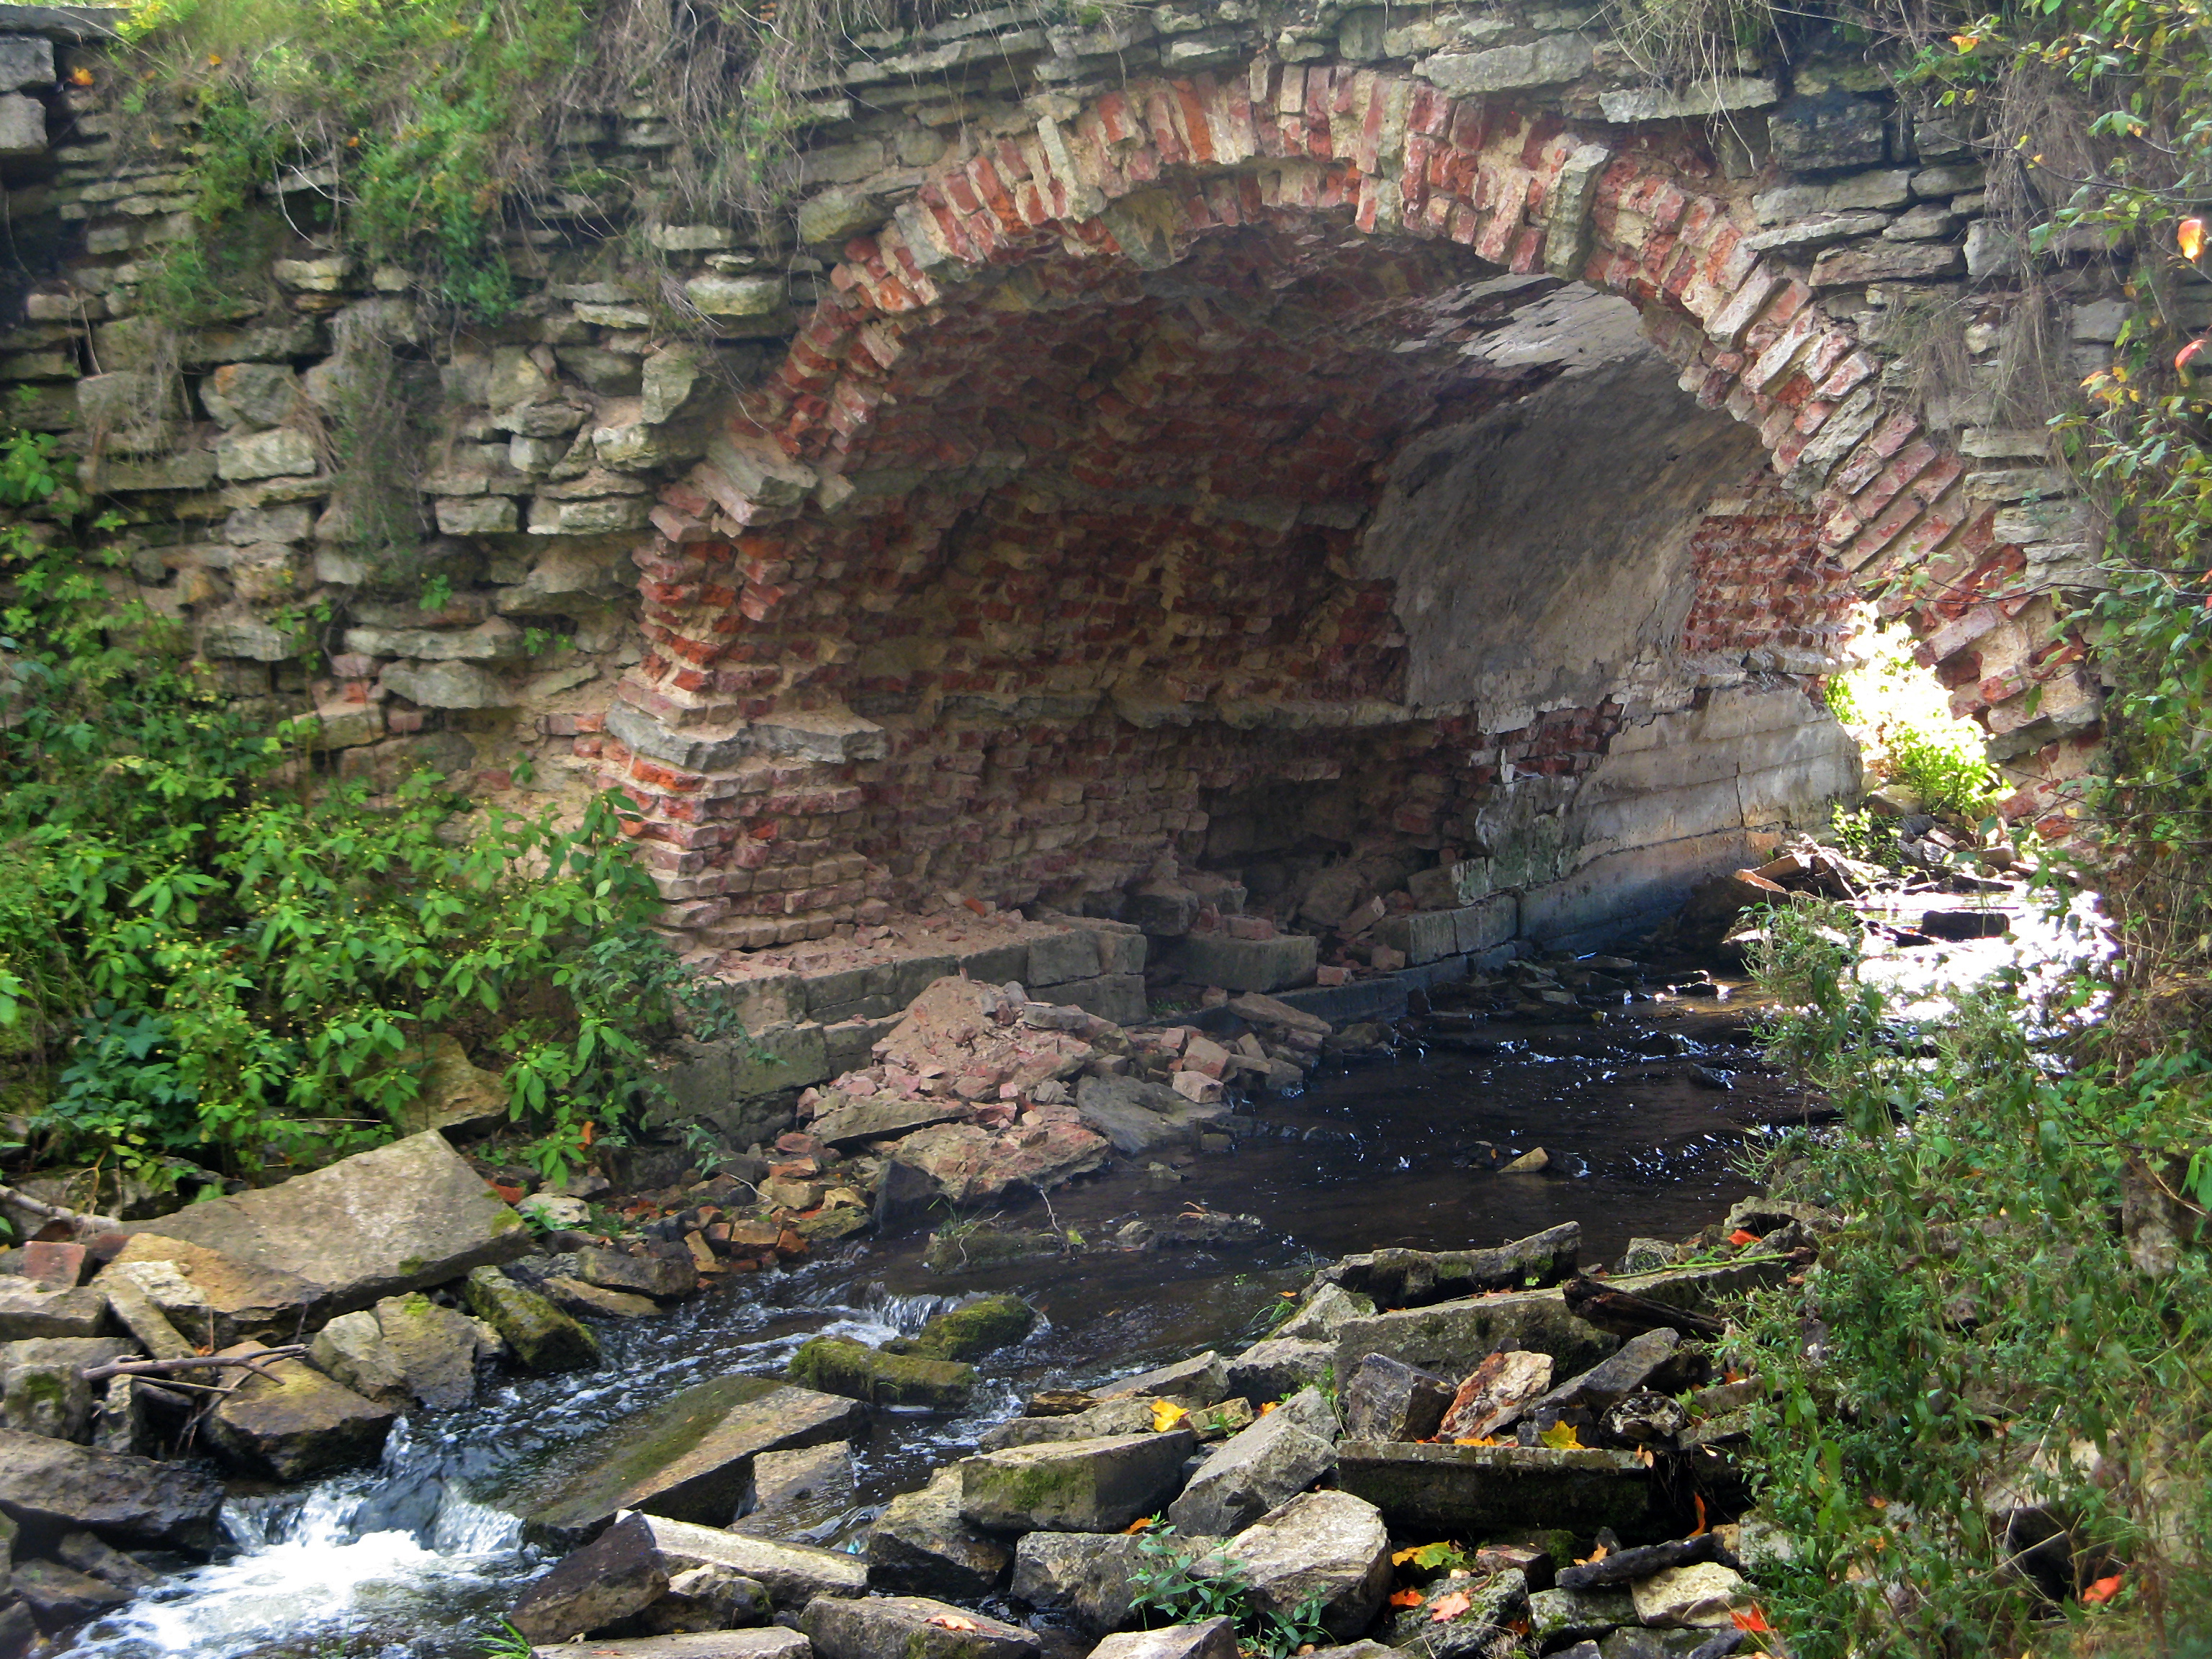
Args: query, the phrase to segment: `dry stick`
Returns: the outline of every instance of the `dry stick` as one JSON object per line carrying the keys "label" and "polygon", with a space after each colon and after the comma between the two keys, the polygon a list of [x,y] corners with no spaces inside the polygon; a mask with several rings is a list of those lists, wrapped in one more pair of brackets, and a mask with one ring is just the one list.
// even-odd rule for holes
{"label": "dry stick", "polygon": [[[162,1360],[116,1361],[83,1370],[80,1374],[86,1382],[96,1382],[120,1376],[166,1376],[173,1371],[191,1369],[240,1367],[266,1376],[265,1365],[278,1360],[304,1358],[310,1351],[305,1345],[287,1345],[246,1355],[195,1357]],[[179,1383],[188,1387],[209,1386]]]}
{"label": "dry stick", "polygon": [[81,1227],[88,1224],[96,1231],[114,1231],[122,1229],[125,1224],[115,1218],[92,1213],[76,1212],[38,1200],[14,1187],[0,1183],[0,1200],[50,1221],[60,1221]]}

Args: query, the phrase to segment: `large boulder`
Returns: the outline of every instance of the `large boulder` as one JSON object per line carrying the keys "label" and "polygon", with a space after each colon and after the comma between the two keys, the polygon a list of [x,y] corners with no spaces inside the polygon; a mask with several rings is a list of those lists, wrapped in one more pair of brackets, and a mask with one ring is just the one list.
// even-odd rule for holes
{"label": "large boulder", "polygon": [[1350,1438],[1381,1441],[1420,1441],[1434,1437],[1454,1400],[1455,1390],[1450,1382],[1382,1354],[1368,1355],[1352,1376],[1343,1395],[1345,1430]]}
{"label": "large boulder", "polygon": [[1078,1123],[1049,1115],[1036,1123],[1026,1120],[1012,1130],[993,1131],[971,1123],[949,1123],[922,1129],[896,1142],[895,1160],[925,1176],[945,1201],[961,1206],[1000,1202],[1013,1189],[1047,1192],[1074,1177],[1097,1170],[1105,1163],[1110,1147],[1104,1138]]}
{"label": "large boulder", "polygon": [[468,1304],[475,1314],[494,1328],[515,1358],[529,1370],[547,1372],[590,1368],[600,1362],[598,1340],[590,1330],[540,1294],[514,1281],[492,1266],[471,1270],[465,1285]]}
{"label": "large boulder", "polygon": [[1168,1506],[1167,1516],[1182,1534],[1236,1533],[1316,1482],[1335,1468],[1337,1456],[1334,1442],[1310,1431],[1290,1410],[1278,1410],[1239,1432],[1217,1449],[1192,1476],[1183,1493]]}
{"label": "large boulder", "polygon": [[1370,1501],[1401,1529],[1473,1536],[1515,1528],[1561,1528],[1588,1534],[1604,1526],[1628,1531],[1643,1520],[1650,1504],[1650,1471],[1632,1452],[1595,1449],[1555,1449],[1548,1447],[1434,1445],[1346,1441],[1340,1447],[1339,1480],[1344,1491]]}
{"label": "large boulder", "polygon": [[[228,1461],[249,1473],[296,1481],[332,1469],[374,1461],[398,1414],[393,1406],[368,1401],[298,1359],[280,1359],[247,1375],[216,1406],[209,1418],[210,1437]],[[228,1355],[245,1356],[265,1351],[259,1343],[246,1343],[224,1351]]]}
{"label": "large boulder", "polygon": [[814,1446],[760,1453],[754,1460],[752,1509],[732,1526],[734,1529],[768,1538],[801,1538],[834,1522],[854,1507],[856,1497],[851,1445],[843,1440]]}
{"label": "large boulder", "polygon": [[977,1376],[972,1364],[887,1352],[844,1337],[814,1337],[801,1346],[787,1364],[787,1376],[803,1387],[883,1406],[957,1410],[966,1404]]}
{"label": "large boulder", "polygon": [[679,1630],[766,1624],[769,1611],[767,1590],[725,1564],[688,1558],[678,1539],[671,1552],[650,1517],[634,1514],[618,1522],[526,1588],[508,1620],[526,1638],[534,1642],[561,1642],[581,1634],[667,1633]]}
{"label": "large boulder", "polygon": [[288,1272],[326,1287],[331,1313],[365,1309],[384,1297],[443,1283],[477,1267],[515,1260],[531,1249],[527,1227],[441,1136],[434,1132],[417,1134],[269,1188],[197,1203],[132,1230],[204,1245],[249,1267]]}
{"label": "large boulder", "polygon": [[927,1590],[972,1601],[993,1595],[1004,1579],[1013,1554],[1005,1541],[970,1525],[961,1514],[962,1478],[957,1467],[938,1470],[923,1489],[893,1498],[867,1533],[866,1557],[870,1589],[915,1595]]}
{"label": "large boulder", "polygon": [[1181,1428],[1164,1432],[1015,1447],[969,1458],[958,1465],[962,1484],[961,1511],[967,1519],[987,1530],[1018,1533],[1041,1530],[1111,1533],[1158,1510],[1180,1485],[1182,1465],[1197,1443],[1191,1431]]}
{"label": "large boulder", "polygon": [[465,1315],[417,1292],[380,1301],[373,1310],[383,1337],[402,1367],[406,1393],[422,1407],[434,1410],[453,1409],[469,1403],[475,1393],[478,1336],[473,1322]]}
{"label": "large boulder", "polygon": [[1133,1077],[1084,1077],[1078,1083],[1076,1102],[1083,1125],[1107,1139],[1125,1158],[1147,1158],[1175,1148],[1195,1150],[1200,1132],[1227,1114],[1225,1103],[1195,1103],[1170,1088]]}
{"label": "large boulder", "polygon": [[1231,1539],[1222,1551],[1224,1560],[1246,1577],[1261,1607],[1287,1617],[1310,1601],[1319,1601],[1321,1623],[1341,1642],[1359,1637],[1382,1606],[1392,1577],[1389,1535],[1380,1512],[1373,1505],[1344,1491],[1301,1493]]}
{"label": "large boulder", "polygon": [[280,1346],[323,1322],[331,1310],[325,1286],[280,1267],[246,1262],[213,1247],[156,1232],[141,1232],[131,1237],[95,1281],[95,1287],[125,1279],[185,1339],[216,1349],[251,1340]]}
{"label": "large boulder", "polygon": [[216,1520],[224,1496],[222,1486],[201,1469],[129,1455],[102,1451],[17,1431],[0,1429],[0,1512],[21,1526],[29,1544],[82,1528],[119,1547],[174,1548],[198,1553],[214,1548],[221,1538]]}
{"label": "large boulder", "polygon": [[736,1515],[752,1482],[753,1460],[759,1453],[848,1439],[864,1425],[866,1409],[852,1401],[780,1384],[773,1379],[728,1376],[700,1384],[614,1423],[557,1457],[515,1500],[528,1536],[547,1542],[574,1542],[593,1534],[620,1510],[634,1510],[706,1526],[726,1527]]}
{"label": "large boulder", "polygon": [[823,1598],[807,1607],[799,1625],[819,1659],[1037,1659],[1041,1644],[1033,1632],[938,1601],[918,1597],[901,1596],[854,1600]]}

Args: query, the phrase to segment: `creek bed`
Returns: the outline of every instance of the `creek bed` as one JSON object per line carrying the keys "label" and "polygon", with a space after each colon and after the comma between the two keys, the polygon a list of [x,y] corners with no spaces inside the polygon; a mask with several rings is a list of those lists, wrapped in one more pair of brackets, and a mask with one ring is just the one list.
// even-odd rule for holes
{"label": "creek bed", "polygon": [[[1756,1061],[1740,997],[1635,1006],[1596,1022],[1435,1021],[1428,1043],[1321,1074],[1304,1095],[1244,1115],[1231,1152],[1193,1158],[1174,1172],[1121,1170],[1025,1207],[1019,1222],[1079,1234],[1083,1250],[969,1273],[927,1268],[921,1235],[848,1246],[796,1270],[738,1280],[657,1318],[600,1327],[607,1362],[592,1373],[504,1379],[466,1408],[403,1421],[379,1466],[292,1492],[239,1489],[224,1512],[235,1553],[174,1577],[84,1632],[68,1653],[107,1659],[463,1659],[544,1563],[500,1505],[501,1492],[543,1455],[688,1386],[720,1375],[776,1373],[802,1340],[826,1331],[875,1341],[914,1331],[947,1299],[984,1290],[1018,1290],[1045,1316],[1027,1341],[986,1358],[970,1411],[957,1419],[880,1411],[855,1456],[859,1508],[825,1525],[820,1542],[845,1543],[889,1496],[916,1486],[1039,1388],[1090,1385],[1211,1346],[1233,1351],[1255,1338],[1274,1306],[1326,1259],[1389,1245],[1437,1249],[1492,1244],[1571,1219],[1582,1224],[1585,1261],[1613,1260],[1634,1236],[1679,1238],[1709,1224],[1752,1188],[1735,1170],[1745,1141],[1805,1117],[1806,1102]],[[1133,1218],[1164,1222],[1192,1206],[1259,1218],[1256,1242],[1185,1249],[1117,1250],[1103,1243]],[[1541,1146],[1553,1162],[1543,1174],[1501,1174],[1498,1161]]]}

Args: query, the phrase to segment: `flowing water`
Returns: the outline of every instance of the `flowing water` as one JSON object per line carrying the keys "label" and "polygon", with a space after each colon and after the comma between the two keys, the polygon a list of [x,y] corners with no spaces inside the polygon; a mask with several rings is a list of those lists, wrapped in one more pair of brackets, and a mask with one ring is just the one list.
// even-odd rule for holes
{"label": "flowing water", "polygon": [[[970,1411],[957,1419],[882,1412],[855,1456],[861,1508],[824,1529],[823,1542],[847,1543],[884,1498],[916,1486],[1039,1387],[1089,1385],[1207,1346],[1241,1347],[1320,1261],[1389,1244],[1437,1249],[1492,1244],[1571,1218],[1583,1224],[1585,1261],[1609,1260],[1635,1235],[1680,1237],[1710,1224],[1750,1187],[1734,1170],[1744,1142],[1803,1116],[1804,1103],[1756,1063],[1736,1001],[1640,1006],[1599,1024],[1436,1024],[1432,1046],[1321,1076],[1302,1097],[1264,1104],[1243,1121],[1234,1152],[1192,1160],[1179,1170],[1126,1173],[1066,1188],[1018,1217],[1102,1241],[1129,1218],[1169,1219],[1192,1205],[1258,1216],[1266,1233],[1257,1243],[1176,1251],[1099,1251],[966,1274],[935,1274],[922,1266],[921,1237],[854,1245],[796,1270],[744,1279],[656,1318],[601,1328],[608,1361],[591,1374],[505,1380],[465,1409],[403,1421],[377,1467],[294,1492],[240,1492],[224,1510],[233,1554],[176,1577],[83,1632],[70,1654],[114,1659],[458,1659],[477,1645],[544,1560],[499,1504],[503,1486],[542,1455],[688,1385],[721,1375],[775,1373],[805,1338],[827,1331],[876,1341],[915,1330],[947,1300],[981,1290],[1018,1289],[1045,1316],[1026,1342],[987,1358]],[[1497,1158],[1542,1146],[1553,1163],[1540,1176],[1497,1174]]]}

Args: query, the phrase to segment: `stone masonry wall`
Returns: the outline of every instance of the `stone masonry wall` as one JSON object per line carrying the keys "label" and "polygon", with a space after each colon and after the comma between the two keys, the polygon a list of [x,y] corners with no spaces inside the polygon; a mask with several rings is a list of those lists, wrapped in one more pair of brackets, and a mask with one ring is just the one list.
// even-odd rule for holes
{"label": "stone masonry wall", "polygon": [[[140,307],[146,262],[185,230],[179,142],[118,108],[131,64],[95,11],[11,7],[0,130],[21,297],[0,373],[125,520],[133,593],[185,620],[234,696],[319,717],[325,765],[382,781],[427,763],[489,797],[623,787],[641,806],[638,842],[688,948],[723,967],[959,902],[1112,914],[1210,869],[1297,926],[1307,894],[1243,883],[1252,861],[1303,874],[1376,848],[1442,872],[1439,909],[1510,897],[1509,936],[1568,940],[1653,908],[1856,786],[1856,757],[1816,701],[1858,597],[1905,618],[2018,787],[2012,811],[2050,817],[2097,736],[2094,667],[2057,626],[2054,597],[2094,582],[2094,529],[2028,433],[1999,428],[1986,386],[2027,257],[1990,218],[1973,137],[1896,99],[1879,69],[1832,46],[1681,94],[1644,87],[1588,9],[1168,2],[1080,23],[1013,6],[863,40],[807,94],[799,191],[778,222],[668,223],[656,204],[675,136],[650,104],[573,113],[547,141],[562,161],[622,174],[658,264],[614,269],[599,203],[519,204],[507,251],[527,297],[499,327],[454,328],[398,267],[368,269],[303,237],[222,323],[172,331]],[[1938,408],[1914,406],[1882,343],[1917,305],[1984,297],[1978,364]],[[434,432],[376,464],[425,532],[404,550],[376,525],[346,434],[378,401],[406,403]],[[2043,268],[2068,299],[2074,349],[2094,359],[2117,327],[2116,272],[2063,248]],[[330,188],[310,167],[271,189]]]}

